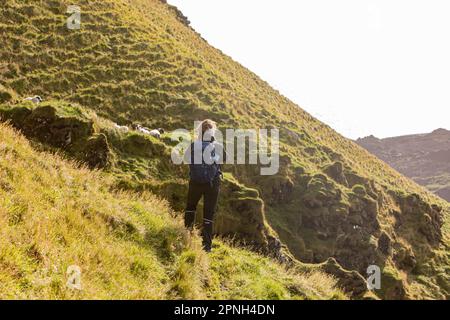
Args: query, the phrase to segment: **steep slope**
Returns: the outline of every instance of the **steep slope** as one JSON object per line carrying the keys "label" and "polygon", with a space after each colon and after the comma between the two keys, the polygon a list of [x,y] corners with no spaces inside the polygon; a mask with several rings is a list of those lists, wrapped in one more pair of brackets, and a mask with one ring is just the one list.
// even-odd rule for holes
{"label": "steep slope", "polygon": [[450,131],[443,129],[438,129],[430,133],[380,139],[373,136],[357,139],[357,143],[390,165],[401,173],[427,188],[444,199],[450,202]]}
{"label": "steep slope", "polygon": [[[136,194],[114,190],[111,178],[99,172],[79,168],[55,155],[34,151],[26,140],[10,128],[0,125],[0,218],[2,225],[0,232],[0,298],[55,299],[144,299],[210,298],[221,299],[317,299],[344,298],[343,294],[335,288],[335,280],[305,265],[288,270],[268,259],[242,249],[232,248],[219,241],[215,242],[215,254],[208,256],[202,252],[198,237],[190,238],[180,221],[168,207],[166,202],[149,193]],[[81,290],[68,288],[67,283],[73,273],[65,273],[71,265],[81,268]]]}
{"label": "steep slope", "polygon": [[[443,226],[448,217],[448,205],[314,118],[274,90],[257,76],[207,44],[202,38],[186,25],[186,20],[177,10],[161,1],[153,0],[84,1],[78,3],[82,10],[82,26],[80,30],[68,30],[65,25],[68,1],[21,1],[7,0],[1,12],[0,37],[3,45],[0,51],[0,71],[4,109],[25,107],[14,103],[25,95],[38,94],[64,105],[75,103],[121,125],[139,122],[149,127],[163,127],[170,130],[181,128],[191,129],[194,121],[209,117],[219,122],[221,128],[280,128],[281,167],[277,176],[261,177],[257,166],[239,165],[228,167],[216,228],[219,234],[236,236],[262,251],[283,261],[297,259],[307,262],[319,263],[333,257],[344,267],[365,276],[368,265],[377,264],[382,270],[383,288],[377,294],[384,298],[444,298],[449,296],[449,271],[448,229]],[[186,169],[170,164],[170,139],[156,142],[132,132],[125,134],[117,132],[107,123],[94,134],[96,139],[102,133],[111,147],[111,155],[105,168],[121,180],[116,184],[123,189],[150,190],[168,199],[174,209],[182,211],[186,188]],[[30,111],[25,118],[11,118],[11,111],[6,111],[6,119],[17,121],[15,125],[33,138],[33,117],[28,118]],[[76,157],[85,154],[73,146],[62,146]],[[41,120],[40,109],[35,116]]]}

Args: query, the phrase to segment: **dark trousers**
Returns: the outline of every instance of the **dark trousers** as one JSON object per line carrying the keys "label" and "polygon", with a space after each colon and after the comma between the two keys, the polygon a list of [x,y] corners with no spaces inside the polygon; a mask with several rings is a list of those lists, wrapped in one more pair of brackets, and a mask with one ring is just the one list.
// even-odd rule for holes
{"label": "dark trousers", "polygon": [[217,206],[220,184],[220,179],[218,178],[212,183],[197,183],[190,181],[189,183],[189,187],[187,203],[185,214],[185,226],[189,229],[193,230],[197,205],[203,195],[204,201],[203,224],[202,234],[203,242],[203,247],[207,252],[211,251],[213,230],[213,221]]}

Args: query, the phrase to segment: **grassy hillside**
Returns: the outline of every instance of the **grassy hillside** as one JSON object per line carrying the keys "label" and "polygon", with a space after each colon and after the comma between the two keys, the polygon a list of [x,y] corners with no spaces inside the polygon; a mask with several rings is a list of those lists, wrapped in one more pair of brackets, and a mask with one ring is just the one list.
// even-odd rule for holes
{"label": "grassy hillside", "polygon": [[[114,129],[113,122],[123,125],[139,122],[149,127],[163,127],[170,130],[181,128],[191,129],[194,121],[208,117],[218,121],[221,128],[280,128],[281,169],[276,176],[261,177],[257,166],[228,166],[215,229],[216,233],[243,241],[251,248],[283,262],[323,263],[332,256],[343,267],[363,278],[369,264],[381,266],[383,289],[375,293],[381,298],[449,298],[449,268],[448,229],[444,226],[449,214],[449,205],[398,173],[358,146],[315,119],[277,92],[251,72],[210,46],[193,30],[187,26],[182,14],[160,0],[78,1],[83,13],[81,30],[68,30],[65,25],[68,1],[23,1],[7,0],[1,11],[0,28],[0,100],[3,118],[10,121],[28,137],[43,144],[43,150],[56,149],[95,168],[102,168],[105,174],[111,174],[115,188],[125,191],[152,192],[168,200],[172,209],[183,210],[186,190],[186,169],[170,163],[170,141],[167,136],[157,141],[134,132],[124,133]],[[30,94],[38,94],[51,101],[40,109],[18,102]],[[69,131],[73,138],[68,144],[63,138]]]}
{"label": "grassy hillside", "polygon": [[[307,266],[288,269],[268,259],[243,249],[233,248],[221,241],[215,241],[215,252],[208,257],[201,249],[200,241],[196,235],[192,239],[184,228],[180,218],[168,207],[166,202],[149,193],[139,194],[115,190],[109,177],[100,172],[87,169],[47,153],[34,151],[23,137],[4,125],[0,125],[0,220],[2,224],[0,240],[0,298],[55,299],[77,299],[81,298],[108,299],[175,299],[179,298],[250,299],[325,299],[346,297],[335,287],[335,280]],[[81,280],[82,290],[69,289],[66,285],[68,279],[67,268],[72,265],[81,267]]]}

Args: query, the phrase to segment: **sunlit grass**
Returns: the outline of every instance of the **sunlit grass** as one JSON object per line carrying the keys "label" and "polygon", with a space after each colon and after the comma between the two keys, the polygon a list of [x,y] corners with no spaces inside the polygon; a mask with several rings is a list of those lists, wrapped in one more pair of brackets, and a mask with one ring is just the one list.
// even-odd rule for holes
{"label": "sunlit grass", "polygon": [[[215,242],[217,252],[209,256],[203,252],[197,235],[192,237],[187,233],[179,216],[170,210],[166,202],[149,193],[115,192],[111,179],[101,172],[89,170],[47,153],[33,151],[28,142],[20,135],[4,125],[0,125],[0,221],[0,299],[126,299],[229,298],[252,299],[280,298],[287,299],[298,297],[292,291],[292,285],[304,288],[300,297],[325,299],[345,297],[335,287],[335,281],[322,274],[305,275],[290,272],[273,261],[241,249],[234,249],[219,241]],[[68,278],[67,269],[73,265],[80,266],[82,290],[70,289],[67,285]],[[323,280],[314,284],[308,284],[311,276]]]}

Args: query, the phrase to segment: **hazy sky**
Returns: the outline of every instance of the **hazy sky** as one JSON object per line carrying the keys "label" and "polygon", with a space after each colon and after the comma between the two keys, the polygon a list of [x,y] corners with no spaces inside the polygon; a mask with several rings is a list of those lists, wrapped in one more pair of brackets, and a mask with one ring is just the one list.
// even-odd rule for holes
{"label": "hazy sky", "polygon": [[446,0],[267,0],[168,0],[187,15],[195,29],[210,43],[253,71],[297,104],[347,137],[354,138],[371,134],[381,137],[428,132],[440,127],[450,129],[450,1]]}

